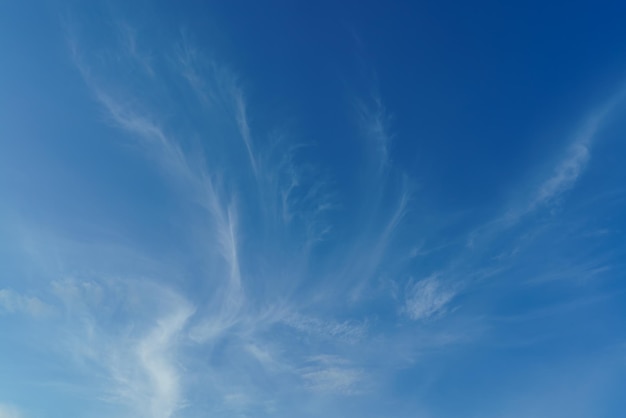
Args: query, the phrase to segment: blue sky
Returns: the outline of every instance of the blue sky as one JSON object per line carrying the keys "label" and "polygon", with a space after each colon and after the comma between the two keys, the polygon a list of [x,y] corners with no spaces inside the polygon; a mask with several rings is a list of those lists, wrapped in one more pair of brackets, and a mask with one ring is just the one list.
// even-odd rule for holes
{"label": "blue sky", "polygon": [[507,2],[255,1],[189,2],[59,1],[3,2],[0,6],[0,286],[0,418],[76,417],[423,417],[621,417],[626,406],[626,186],[626,122],[626,31],[624,2]]}

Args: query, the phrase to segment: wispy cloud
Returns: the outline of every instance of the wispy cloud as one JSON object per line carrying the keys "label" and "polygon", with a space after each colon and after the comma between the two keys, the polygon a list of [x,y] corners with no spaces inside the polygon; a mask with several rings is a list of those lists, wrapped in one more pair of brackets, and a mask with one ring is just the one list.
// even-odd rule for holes
{"label": "wispy cloud", "polygon": [[194,174],[190,165],[180,147],[175,141],[171,140],[161,127],[151,117],[141,115],[131,108],[129,104],[123,104],[102,90],[102,89],[94,85],[94,93],[97,99],[108,113],[115,125],[140,139],[146,145],[149,152],[157,151],[155,156],[166,169],[170,170],[174,173],[188,179],[193,179]]}
{"label": "wispy cloud", "polygon": [[366,141],[364,148],[367,156],[364,166],[365,189],[358,213],[363,226],[353,241],[354,245],[346,259],[344,276],[358,278],[357,283],[351,283],[350,299],[355,302],[363,298],[367,288],[371,286],[371,281],[379,275],[387,262],[390,248],[394,248],[396,233],[411,211],[411,204],[414,198],[411,179],[400,169],[396,167],[392,168],[389,152],[393,136],[391,132],[390,117],[385,109],[381,98],[375,94],[371,102],[358,101],[356,105],[358,117],[357,121],[359,130]]}
{"label": "wispy cloud", "polygon": [[557,163],[552,174],[541,183],[525,208],[516,216],[521,216],[553,201],[574,186],[584,171],[591,157],[591,150],[600,133],[617,107],[621,104],[626,94],[626,88],[621,88],[617,93],[601,106],[593,111],[579,130],[575,133],[562,158]]}
{"label": "wispy cloud", "polygon": [[414,320],[425,320],[436,317],[443,314],[447,311],[449,304],[455,295],[455,291],[449,285],[445,284],[437,275],[433,275],[408,285],[405,296],[405,302],[403,310],[408,317]]}
{"label": "wispy cloud", "polygon": [[54,313],[54,308],[36,297],[23,295],[10,289],[0,289],[0,313],[19,314],[23,314],[34,317],[43,317]]}
{"label": "wispy cloud", "polygon": [[182,406],[180,377],[176,365],[174,351],[177,339],[193,311],[189,306],[182,306],[163,317],[158,319],[156,324],[145,337],[140,340],[137,346],[137,353],[141,366],[148,377],[149,411],[151,416],[161,418],[170,418]]}
{"label": "wispy cloud", "polygon": [[256,176],[258,175],[256,158],[252,148],[252,140],[248,120],[246,107],[246,103],[243,96],[243,92],[238,88],[234,88],[233,94],[236,107],[236,119],[240,135],[245,145],[251,166]]}
{"label": "wispy cloud", "polygon": [[[154,156],[166,172],[185,182],[193,192],[192,197],[207,213],[212,221],[216,238],[210,242],[210,250],[220,254],[225,264],[222,288],[216,301],[220,308],[201,325],[195,326],[193,334],[198,341],[205,340],[215,333],[225,330],[236,321],[237,312],[241,305],[243,296],[243,290],[238,249],[237,208],[234,197],[235,192],[221,184],[217,169],[210,171],[201,157],[193,161],[181,148],[180,139],[166,132],[166,128],[159,123],[156,110],[150,115],[148,104],[139,104],[135,99],[123,101],[115,98],[105,84],[99,81],[80,53],[77,39],[72,38],[70,43],[76,64],[88,86],[116,126],[137,139],[149,156]],[[252,166],[256,171],[256,163],[252,152],[250,134],[246,119],[245,104],[241,90],[234,84],[233,77],[224,76],[205,85],[218,85],[217,92],[212,91],[210,95],[234,103],[232,118],[236,123],[248,151]],[[179,62],[182,74],[195,88],[200,89],[202,79],[195,65],[196,52],[184,42],[179,49]],[[124,39],[135,33],[128,26],[122,26]]]}
{"label": "wispy cloud", "polygon": [[[53,291],[63,301],[67,319],[60,330],[68,336],[62,349],[88,374],[104,374],[105,380],[102,387],[95,388],[100,394],[92,393],[94,397],[125,406],[136,413],[162,418],[173,417],[184,404],[183,391],[177,355],[178,348],[183,339],[183,331],[194,309],[187,301],[170,290],[153,284],[129,281],[94,282],[69,279],[53,283]],[[127,313],[125,322],[110,322],[123,312]]]}
{"label": "wispy cloud", "polygon": [[117,31],[122,47],[122,49],[131,60],[137,63],[139,68],[146,72],[149,76],[153,77],[155,74],[153,67],[153,54],[145,52],[140,46],[140,41],[138,38],[138,31],[133,26],[128,23],[120,20],[117,24]]}
{"label": "wispy cloud", "polygon": [[337,356],[331,355],[318,355],[308,359],[309,365],[300,370],[301,376],[308,388],[314,391],[334,395],[354,395],[360,393],[365,389],[367,376],[364,370],[351,366],[349,361]]}
{"label": "wispy cloud", "polygon": [[367,146],[371,147],[372,157],[377,159],[379,173],[389,166],[390,148],[393,137],[389,129],[389,125],[390,117],[387,112],[380,97],[375,95],[370,103],[363,101],[358,101],[356,105],[359,127],[363,135],[367,142]]}
{"label": "wispy cloud", "polygon": [[[485,260],[475,254],[490,252],[493,246],[509,245],[508,256],[499,249],[499,254],[491,256],[495,269],[505,268],[519,258],[525,245],[535,241],[551,225],[558,223],[558,219],[553,218],[550,224],[529,224],[524,222],[532,222],[532,215],[537,214],[546,209],[550,209],[562,199],[566,193],[576,186],[592,159],[592,149],[599,140],[602,132],[610,122],[616,111],[623,103],[626,96],[626,88],[620,87],[614,95],[591,111],[584,122],[573,135],[562,154],[553,164],[552,169],[535,183],[521,189],[531,191],[520,193],[496,216],[469,232],[465,247],[457,257],[457,261],[466,266],[474,257],[476,264]],[[544,271],[539,278],[531,280],[540,281],[548,277],[563,277],[562,271],[548,272]],[[537,177],[537,173],[530,173],[529,177]]]}
{"label": "wispy cloud", "polygon": [[[137,31],[122,24],[119,37],[126,62],[110,64],[143,69],[134,73],[143,81],[184,86],[200,122],[184,112],[169,114],[179,100],[165,89],[160,100],[150,101],[130,83],[118,80],[81,53],[78,36],[69,40],[77,68],[108,121],[172,178],[184,185],[179,191],[194,216],[178,222],[194,233],[193,254],[179,273],[179,282],[164,280],[62,280],[54,282],[53,291],[66,309],[66,348],[86,373],[103,377],[107,401],[121,404],[137,415],[167,418],[178,416],[193,391],[238,414],[292,389],[293,384],[311,396],[342,396],[366,393],[375,381],[368,367],[377,362],[393,367],[411,365],[437,349],[469,340],[461,328],[438,328],[438,319],[454,315],[453,303],[465,288],[500,274],[521,251],[493,245],[526,215],[552,203],[575,185],[590,159],[592,145],[611,110],[599,112],[572,142],[566,155],[517,207],[478,229],[476,244],[453,253],[456,245],[415,246],[415,242],[429,242],[421,236],[398,238],[415,205],[411,179],[393,164],[391,117],[380,97],[356,103],[358,133],[364,141],[353,154],[361,173],[362,188],[352,195],[357,201],[332,225],[327,214],[342,210],[340,194],[330,190],[331,182],[309,161],[308,148],[283,135],[257,134],[252,113],[235,75],[195,48],[183,33],[183,39],[162,51],[170,67],[160,68],[149,54],[142,52]],[[33,301],[5,290],[0,292],[0,306],[6,311],[33,311]],[[382,332],[369,314],[369,306],[375,304],[393,330]],[[395,290],[384,292],[374,286],[389,274]],[[326,241],[337,228],[342,236],[335,242]],[[392,358],[389,347],[399,347],[402,355]],[[270,142],[258,141],[269,135]],[[411,331],[420,330],[419,339]]]}
{"label": "wispy cloud", "polygon": [[367,322],[362,322],[348,321],[324,320],[317,318],[293,313],[295,314],[286,315],[282,320],[284,323],[297,330],[316,337],[352,343],[356,343],[366,337],[367,331]]}
{"label": "wispy cloud", "polygon": [[13,406],[5,404],[0,404],[0,418],[24,418],[25,416],[20,411],[20,410]]}
{"label": "wispy cloud", "polygon": [[574,185],[584,168],[590,157],[589,146],[586,144],[577,142],[571,146],[565,158],[556,168],[553,176],[546,180],[540,187],[535,197],[531,202],[529,209],[533,209],[539,205],[550,201]]}

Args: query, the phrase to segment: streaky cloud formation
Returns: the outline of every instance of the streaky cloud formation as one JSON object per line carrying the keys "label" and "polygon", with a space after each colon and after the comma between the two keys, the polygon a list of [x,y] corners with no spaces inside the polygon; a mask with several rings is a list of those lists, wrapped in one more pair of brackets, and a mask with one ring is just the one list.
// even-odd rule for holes
{"label": "streaky cloud formation", "polygon": [[[474,62],[453,70],[443,38],[434,55],[408,33],[384,30],[385,50],[367,40],[377,34],[350,28],[354,44],[344,45],[333,26],[313,12],[307,19],[328,25],[328,35],[284,37],[282,17],[271,27],[253,12],[228,18],[230,6],[204,6],[236,29],[231,44],[213,36],[189,3],[137,15],[113,1],[109,6],[75,6],[55,27],[55,44],[63,62],[49,71],[49,77],[67,88],[67,102],[51,92],[59,110],[31,102],[46,141],[32,138],[28,128],[8,119],[7,138],[25,138],[26,148],[16,139],[0,145],[0,189],[7,201],[0,218],[0,323],[3,328],[0,368],[0,418],[61,417],[286,417],[619,416],[626,373],[624,319],[624,207],[622,123],[626,89],[614,88],[605,101],[581,103],[576,118],[553,109],[555,119],[568,121],[556,131],[574,133],[547,146],[507,128],[513,151],[507,151],[495,119],[523,124],[532,110],[523,106],[502,110],[489,100],[516,80],[504,63],[489,86],[476,87]],[[347,56],[376,49],[376,79],[359,80]],[[420,66],[403,56],[409,45],[426,58]],[[493,127],[475,128],[465,119],[493,117]],[[391,5],[385,11],[401,28],[406,17]],[[299,14],[282,7],[280,12],[307,31]],[[563,103],[562,88],[543,92],[549,101]],[[456,125],[472,131],[462,139],[449,140]],[[349,73],[344,92],[336,92],[336,78]],[[489,169],[511,175],[484,181]],[[20,176],[22,165],[38,169]],[[440,17],[442,29],[455,24]],[[415,31],[429,31],[420,20]],[[473,160],[471,171],[459,161]]]}
{"label": "streaky cloud formation", "polygon": [[28,296],[22,295],[10,289],[0,289],[0,308],[4,313],[11,314],[23,314],[35,317],[45,316],[54,313],[53,308],[40,300],[39,298],[32,296]]}
{"label": "streaky cloud formation", "polygon": [[622,88],[605,104],[598,109],[589,116],[585,123],[575,135],[564,157],[556,166],[553,174],[540,185],[535,196],[531,201],[527,210],[532,210],[541,204],[548,203],[573,186],[583,171],[590,158],[591,150],[602,128],[618,106],[622,104],[626,91]]}
{"label": "streaky cloud formation", "polygon": [[407,298],[405,308],[406,314],[413,320],[427,319],[436,315],[445,313],[446,305],[450,302],[454,295],[454,291],[443,288],[441,283],[436,276],[431,276],[421,280],[412,285],[407,290]]}

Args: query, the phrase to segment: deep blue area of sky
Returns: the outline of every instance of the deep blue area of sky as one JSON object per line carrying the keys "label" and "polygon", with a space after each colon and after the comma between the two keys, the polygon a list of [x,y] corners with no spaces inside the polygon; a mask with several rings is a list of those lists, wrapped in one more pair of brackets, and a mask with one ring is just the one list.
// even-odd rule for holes
{"label": "deep blue area of sky", "polygon": [[[551,126],[564,140],[569,126],[558,122],[584,115],[586,103],[599,99],[621,81],[626,30],[623,20],[626,8],[623,2],[522,2],[375,2],[371,1],[323,2],[233,2],[216,3],[214,10],[228,25],[227,36],[237,52],[229,58],[246,72],[257,74],[265,83],[253,86],[252,97],[274,97],[277,103],[299,103],[299,113],[310,115],[307,128],[319,133],[320,139],[349,136],[342,110],[346,102],[327,100],[334,92],[376,84],[388,107],[393,109],[395,127],[402,137],[394,146],[394,156],[408,167],[419,167],[417,172],[438,184],[439,197],[445,202],[462,205],[489,204],[494,193],[502,193],[500,179],[516,177],[538,149],[563,146],[557,140],[534,136],[538,127]],[[350,159],[348,146],[335,139],[324,152],[341,160]],[[204,24],[208,18],[199,2],[191,2],[197,24]],[[443,161],[457,169],[438,166]],[[303,93],[307,100],[298,102]]]}
{"label": "deep blue area of sky", "polygon": [[[208,39],[202,39],[241,74],[252,102],[262,103],[265,112],[251,123],[270,126],[279,113],[283,118],[292,111],[299,127],[316,138],[304,138],[319,143],[325,159],[340,161],[350,161],[350,141],[336,138],[351,138],[351,121],[343,116],[348,94],[337,92],[375,88],[393,112],[393,124],[401,139],[394,144],[394,160],[428,181],[441,205],[488,205],[493,197],[506,192],[500,179],[518,178],[521,168],[536,155],[538,149],[558,149],[563,144],[554,137],[567,138],[570,118],[582,117],[587,103],[602,99],[621,78],[624,64],[624,2],[516,2],[401,2],[345,1],[341,2],[241,1],[217,2],[187,1],[159,5],[169,13],[166,23],[155,11],[158,7],[145,1],[111,7],[162,25],[165,33],[187,26],[194,35],[201,33]],[[32,73],[31,85],[4,77],[6,92],[20,91],[19,97],[32,106],[43,100],[32,91],[66,69],[54,67],[52,56],[65,53],[63,43],[51,36],[60,16],[58,2],[47,2],[47,9],[34,2],[29,5],[5,4],[4,27],[12,27],[21,39],[18,52],[15,38],[3,37],[4,50],[14,51],[3,70],[21,75]],[[92,19],[107,11],[107,7],[95,8]],[[537,127],[552,129],[543,136],[536,136]],[[52,86],[72,94],[72,90],[57,84]],[[40,73],[41,67],[47,67],[52,74]],[[441,167],[441,160],[456,170]],[[57,106],[57,112],[69,111]]]}

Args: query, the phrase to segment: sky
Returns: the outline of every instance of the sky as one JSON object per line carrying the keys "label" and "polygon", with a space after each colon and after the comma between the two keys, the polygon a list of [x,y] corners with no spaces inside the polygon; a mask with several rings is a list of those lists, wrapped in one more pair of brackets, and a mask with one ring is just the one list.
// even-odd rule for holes
{"label": "sky", "polygon": [[369,1],[146,1],[32,0],[0,3],[0,418],[167,418],[314,417],[415,418],[622,417],[626,404],[626,31],[624,2]]}

